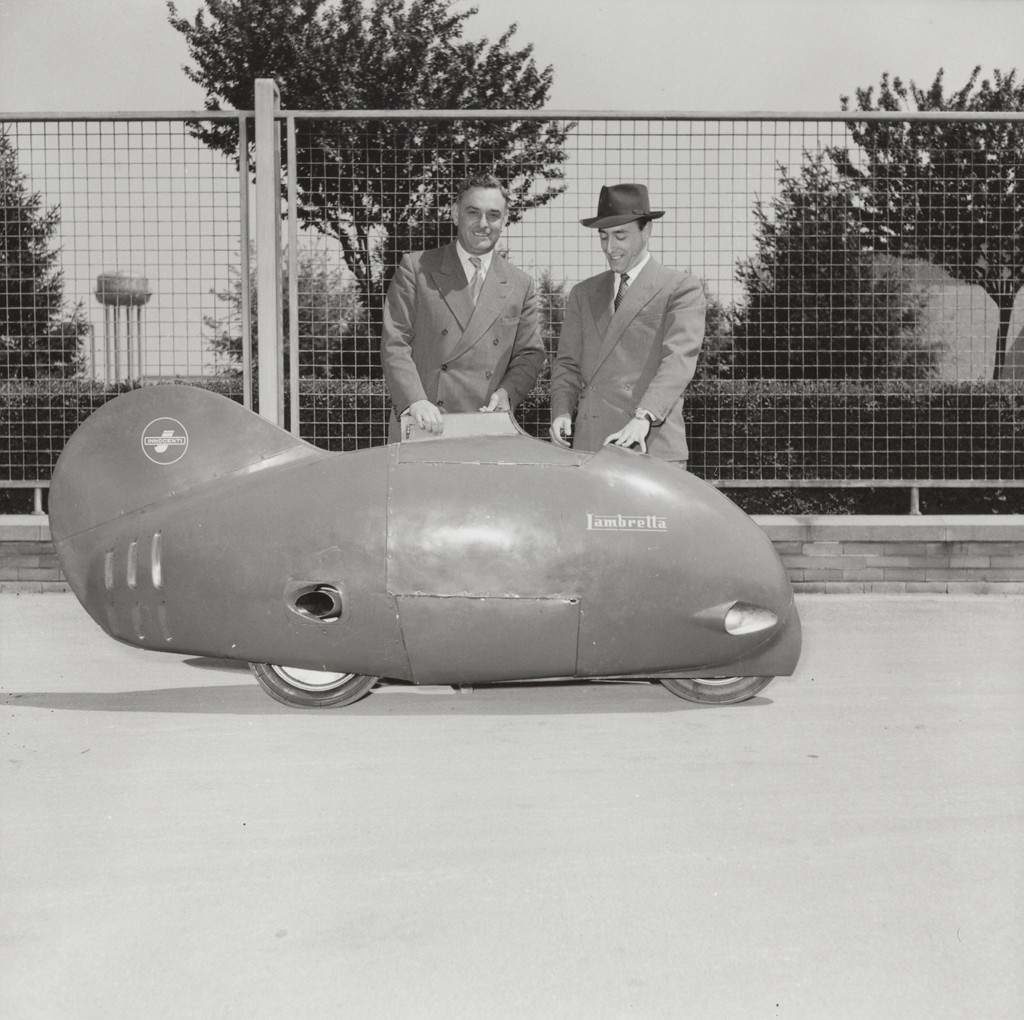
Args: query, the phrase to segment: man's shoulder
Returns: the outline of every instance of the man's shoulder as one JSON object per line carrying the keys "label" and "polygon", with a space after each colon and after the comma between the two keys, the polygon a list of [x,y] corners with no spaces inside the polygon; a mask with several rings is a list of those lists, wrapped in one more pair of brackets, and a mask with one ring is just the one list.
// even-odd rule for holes
{"label": "man's shoulder", "polygon": [[452,245],[444,245],[437,247],[408,253],[405,257],[414,268],[420,267],[427,270],[438,268],[444,263],[447,251]]}
{"label": "man's shoulder", "polygon": [[521,286],[526,287],[534,283],[534,278],[522,269],[512,263],[504,256],[495,254],[494,259],[499,262],[508,279]]}
{"label": "man's shoulder", "polygon": [[649,271],[653,278],[663,285],[700,285],[700,279],[689,270],[670,267],[653,258],[652,258],[645,269]]}
{"label": "man's shoulder", "polygon": [[609,278],[613,275],[611,270],[605,270],[579,281],[573,289],[584,293],[605,288],[609,282]]}
{"label": "man's shoulder", "polygon": [[653,260],[645,268],[644,275],[649,275],[650,284],[663,296],[673,296],[689,295],[692,291],[703,291],[703,284],[699,277],[688,270],[683,270],[667,267]]}

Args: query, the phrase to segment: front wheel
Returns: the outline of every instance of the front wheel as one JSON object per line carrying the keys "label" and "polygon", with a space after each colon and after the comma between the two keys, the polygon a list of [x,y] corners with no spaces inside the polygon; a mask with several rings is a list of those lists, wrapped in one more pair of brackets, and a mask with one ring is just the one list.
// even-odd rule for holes
{"label": "front wheel", "polygon": [[753,697],[765,688],[775,677],[747,676],[699,679],[684,678],[678,679],[661,679],[661,684],[673,694],[685,700],[698,703],[723,705],[740,703]]}
{"label": "front wheel", "polygon": [[315,670],[264,663],[250,662],[249,666],[263,690],[278,702],[289,706],[319,708],[339,707],[353,703],[367,694],[379,678],[371,675]]}

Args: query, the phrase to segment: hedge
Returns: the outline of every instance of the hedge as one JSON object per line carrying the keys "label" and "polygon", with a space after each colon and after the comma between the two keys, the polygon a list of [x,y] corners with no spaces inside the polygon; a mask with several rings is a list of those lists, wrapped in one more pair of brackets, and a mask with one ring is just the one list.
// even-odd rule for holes
{"label": "hedge", "polygon": [[[693,471],[710,480],[947,480],[1002,481],[1024,479],[1024,382],[859,382],[841,381],[713,380],[698,382],[688,390],[685,406]],[[93,410],[125,389],[56,380],[36,383],[8,382],[0,387],[0,479],[12,481],[46,480],[69,435]],[[385,442],[389,405],[382,381],[352,379],[307,381],[300,388],[300,416],[303,437],[331,451],[351,450]],[[529,433],[544,439],[549,423],[547,386],[538,385],[517,415]],[[241,401],[240,384],[212,378],[205,387]]]}

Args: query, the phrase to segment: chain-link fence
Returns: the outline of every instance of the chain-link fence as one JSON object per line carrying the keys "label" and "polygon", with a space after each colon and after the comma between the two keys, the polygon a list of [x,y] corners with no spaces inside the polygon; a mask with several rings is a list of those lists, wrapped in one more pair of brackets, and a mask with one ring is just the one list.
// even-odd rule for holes
{"label": "chain-link fence", "polygon": [[[384,443],[389,405],[379,366],[380,323],[386,288],[401,254],[452,240],[449,209],[458,181],[470,171],[494,171],[513,191],[513,218],[498,244],[509,260],[532,275],[540,292],[544,343],[555,353],[567,293],[575,283],[606,268],[597,235],[578,221],[594,214],[601,184],[645,182],[655,207],[667,213],[655,223],[651,249],[658,261],[702,278],[708,297],[708,336],[686,403],[693,470],[712,480],[751,484],[1024,484],[1024,302],[1014,301],[1024,282],[1024,123],[1020,115],[801,116],[277,113],[282,149],[282,338],[292,427],[308,440],[334,450]],[[253,152],[254,132],[244,115],[183,115],[158,119],[2,120],[4,288],[0,293],[0,443],[8,447],[0,475],[7,483],[46,480],[63,441],[86,410],[121,386],[177,378],[213,385],[249,402],[258,286],[249,241],[249,175],[238,173],[236,151]],[[518,413],[529,432],[546,435],[547,372]]]}
{"label": "chain-link fence", "polygon": [[[869,119],[597,116],[549,120],[294,114],[284,119],[293,151],[297,323],[293,335],[302,379],[311,381],[299,412],[302,435],[337,449],[384,441],[386,400],[376,362],[382,302],[392,270],[403,252],[447,243],[454,237],[448,211],[456,184],[467,171],[493,169],[512,189],[514,217],[498,245],[512,262],[532,274],[540,290],[544,339],[554,353],[567,293],[575,283],[606,268],[596,233],[578,222],[594,213],[601,184],[642,181],[665,216],[654,227],[651,250],[667,266],[690,270],[704,281],[709,303],[707,341],[687,400],[693,469],[712,479],[747,482],[966,480],[984,482],[1024,478],[1024,303],[1013,304],[1024,278],[1024,121],[1018,118]],[[544,436],[547,420],[546,376],[519,413],[528,430]]]}
{"label": "chain-link fence", "polygon": [[193,138],[185,117],[0,119],[0,451],[0,484],[46,481],[67,437],[91,410],[124,388],[160,381],[225,379],[225,390],[241,393],[241,378],[229,382],[232,354],[219,345],[225,320],[234,319],[225,332],[240,333],[235,295],[247,247],[248,182],[240,179],[235,163]]}

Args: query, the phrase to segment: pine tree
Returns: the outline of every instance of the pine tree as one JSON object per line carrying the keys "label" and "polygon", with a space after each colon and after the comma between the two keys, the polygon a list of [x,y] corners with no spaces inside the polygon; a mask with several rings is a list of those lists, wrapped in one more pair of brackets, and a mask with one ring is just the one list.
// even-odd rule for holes
{"label": "pine tree", "polygon": [[32,191],[27,178],[19,169],[16,148],[7,131],[0,130],[0,377],[30,378],[49,375],[74,375],[82,369],[81,342],[89,327],[80,304],[69,313],[65,311],[63,274],[60,265],[60,248],[53,239],[60,225],[60,207],[44,208],[40,193]]}

